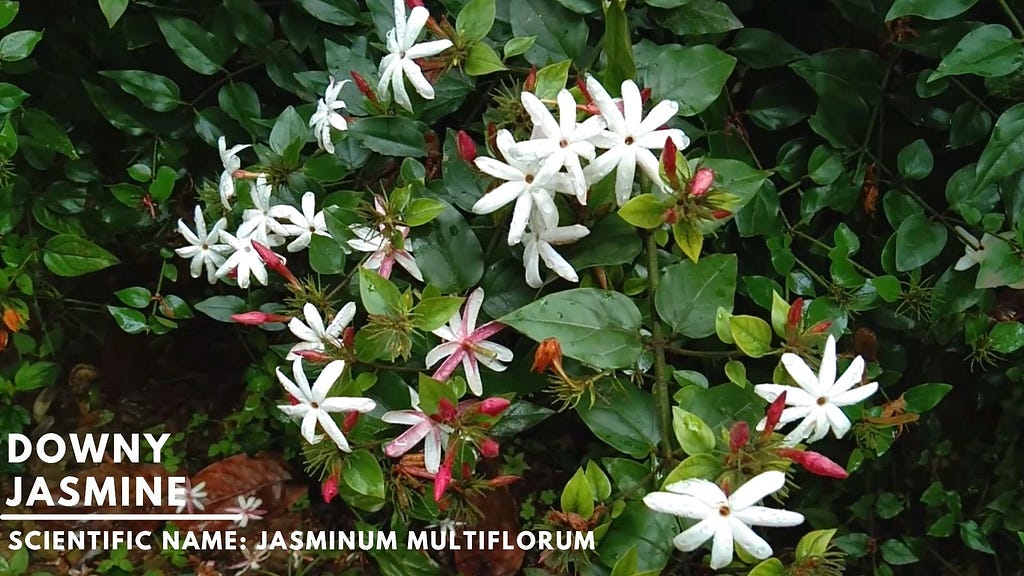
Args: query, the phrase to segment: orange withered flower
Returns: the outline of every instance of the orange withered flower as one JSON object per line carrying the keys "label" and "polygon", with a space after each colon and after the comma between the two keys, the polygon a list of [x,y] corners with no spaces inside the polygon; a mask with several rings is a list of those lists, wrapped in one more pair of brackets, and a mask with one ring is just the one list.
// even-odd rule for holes
{"label": "orange withered flower", "polygon": [[551,365],[555,366],[557,370],[561,371],[562,355],[560,344],[557,338],[547,338],[541,342],[537,349],[531,370],[540,373],[544,373]]}

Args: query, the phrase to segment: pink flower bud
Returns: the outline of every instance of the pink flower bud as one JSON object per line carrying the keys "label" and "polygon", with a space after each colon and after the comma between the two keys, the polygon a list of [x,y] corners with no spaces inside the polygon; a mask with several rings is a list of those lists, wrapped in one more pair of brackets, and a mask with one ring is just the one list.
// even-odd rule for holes
{"label": "pink flower bud", "polygon": [[[700,197],[706,194],[712,187],[715,175],[714,171],[709,168],[700,168],[695,173],[688,183],[687,192],[692,197]],[[728,211],[725,216],[729,216]]]}
{"label": "pink flower bud", "polygon": [[338,480],[337,476],[333,475],[322,483],[321,492],[325,503],[330,503],[333,498],[338,494]]}
{"label": "pink flower bud", "polygon": [[800,465],[808,471],[816,475],[832,478],[840,479],[844,479],[848,477],[847,471],[841,466],[822,454],[810,451],[804,451],[793,449],[781,449],[776,452],[782,456]]}
{"label": "pink flower bud", "polygon": [[748,444],[750,435],[750,431],[747,422],[743,421],[738,421],[730,428],[730,452],[735,453]]}
{"label": "pink flower bud", "polygon": [[641,101],[644,105],[649,101],[652,93],[651,88],[648,87],[643,89],[640,94],[641,96]]}
{"label": "pink flower bud", "polygon": [[355,329],[350,326],[345,328],[343,332],[342,341],[344,348],[351,350],[354,345],[355,333]]}
{"label": "pink flower bud", "polygon": [[446,398],[442,398],[439,400],[438,411],[436,415],[441,422],[450,422],[454,420],[458,417],[458,409]]}
{"label": "pink flower bud", "polygon": [[298,399],[296,399],[293,395],[289,394],[288,393],[288,397],[289,403],[293,406],[298,405],[299,403]]}
{"label": "pink flower bud", "polygon": [[790,307],[787,317],[786,325],[787,329],[795,329],[801,323],[804,302],[802,298],[797,298]]}
{"label": "pink flower bud", "polygon": [[511,404],[507,399],[499,397],[492,397],[481,401],[477,405],[478,410],[482,413],[489,416],[498,416]]}
{"label": "pink flower bud", "polygon": [[287,316],[276,314],[270,314],[260,311],[251,311],[246,313],[234,314],[231,317],[234,322],[241,324],[254,326],[269,323],[287,323],[291,318]]}
{"label": "pink flower bud", "polygon": [[252,245],[268,268],[280,275],[293,285],[298,286],[299,282],[286,266],[284,258],[274,252],[268,247],[254,240],[250,240]]}
{"label": "pink flower bud", "polygon": [[680,185],[677,172],[677,157],[678,149],[673,140],[669,137],[667,137],[661,155],[661,161],[665,174],[668,179],[670,184],[674,190],[678,190]]}
{"label": "pink flower bud", "polygon": [[731,216],[732,215],[731,211],[720,209],[712,211],[712,217],[717,220],[722,220]]}
{"label": "pink flower bud", "polygon": [[771,435],[778,424],[785,406],[787,392],[783,391],[769,406],[766,412],[766,424],[761,437],[766,438]]}
{"label": "pink flower bud", "polygon": [[826,332],[831,326],[831,321],[823,321],[818,323],[811,327],[808,331],[809,334],[820,334]]}
{"label": "pink flower bud", "polygon": [[498,456],[500,452],[500,444],[496,441],[490,438],[488,438],[480,443],[479,448],[481,456],[487,459],[494,458]]}
{"label": "pink flower bud", "polygon": [[405,5],[406,3],[407,8],[411,10],[416,7],[423,7],[424,5],[422,0],[405,0]]}
{"label": "pink flower bud", "polygon": [[536,85],[537,75],[537,71],[536,67],[531,67],[531,69],[524,81],[524,90],[529,92],[533,91]]}
{"label": "pink flower bud", "polygon": [[374,103],[378,103],[377,96],[366,80],[357,72],[353,70],[350,72],[355,84],[361,93],[370,101]]}
{"label": "pink flower bud", "polygon": [[436,474],[434,480],[434,486],[433,495],[436,502],[440,502],[450,483],[452,478],[452,461],[447,458],[439,470]]}
{"label": "pink flower bud", "polygon": [[360,412],[354,411],[346,414],[343,422],[342,429],[344,433],[349,433],[354,427],[357,423],[361,414]]}
{"label": "pink flower bud", "polygon": [[311,350],[304,350],[295,352],[296,355],[301,357],[312,362],[320,363],[324,363],[328,362],[332,359],[324,354],[317,351]]}
{"label": "pink flower bud", "polygon": [[459,156],[466,162],[471,162],[477,157],[477,150],[476,145],[472,138],[464,131],[460,130],[457,135],[456,143]]}

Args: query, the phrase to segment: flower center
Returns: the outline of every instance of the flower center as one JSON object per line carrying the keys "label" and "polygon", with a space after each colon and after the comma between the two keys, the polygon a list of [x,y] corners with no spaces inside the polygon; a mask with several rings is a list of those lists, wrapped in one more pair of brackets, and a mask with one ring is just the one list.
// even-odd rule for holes
{"label": "flower center", "polygon": [[728,505],[721,505],[719,508],[719,514],[723,517],[728,517],[730,514],[730,509]]}
{"label": "flower center", "polygon": [[819,406],[823,406],[827,404],[828,402],[828,398],[824,396],[817,398],[817,403]]}
{"label": "flower center", "polygon": [[204,243],[203,242],[201,249],[205,251],[209,249],[209,248],[208,244]]}
{"label": "flower center", "polygon": [[626,145],[630,145],[634,144],[634,138],[631,136],[627,136],[624,141]]}
{"label": "flower center", "polygon": [[308,228],[310,232],[316,232],[316,230],[315,226],[310,225]]}
{"label": "flower center", "polygon": [[560,147],[565,148],[569,146],[569,142],[565,139],[562,139],[559,144],[560,144]]}
{"label": "flower center", "polygon": [[525,182],[529,184],[533,182],[534,178],[534,175],[530,174],[526,174],[524,178]]}
{"label": "flower center", "polygon": [[310,404],[311,408],[315,409],[319,409],[319,405],[317,402],[313,402],[311,403]]}

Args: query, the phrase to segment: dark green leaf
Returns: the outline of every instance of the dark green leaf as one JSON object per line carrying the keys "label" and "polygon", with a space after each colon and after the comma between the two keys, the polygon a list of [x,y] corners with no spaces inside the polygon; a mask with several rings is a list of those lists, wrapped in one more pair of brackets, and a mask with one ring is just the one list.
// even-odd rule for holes
{"label": "dark green leaf", "polygon": [[617,450],[636,458],[644,458],[654,450],[661,438],[654,418],[649,418],[655,408],[651,394],[628,384],[611,387],[603,392],[592,406],[586,401],[579,403],[576,408],[584,422],[596,436]]}
{"label": "dark green leaf", "polygon": [[684,116],[693,116],[703,111],[718,98],[736,63],[736,59],[709,44],[703,44],[698,46],[686,47],[675,45],[664,46],[656,60],[646,69],[645,82],[656,99],[670,99],[679,102],[680,108],[679,113]]}
{"label": "dark green leaf", "polygon": [[674,331],[690,338],[702,338],[715,334],[715,314],[719,306],[731,312],[737,280],[737,259],[735,255],[714,254],[703,257],[696,263],[684,261],[670,267],[663,274],[655,298],[656,308],[660,317],[668,323]]}
{"label": "dark green leaf", "polygon": [[407,118],[399,117],[373,117],[359,119],[358,122],[353,122],[349,130],[350,137],[356,138],[362,145],[377,153],[389,156],[406,157],[422,157],[426,155],[426,148],[421,124]]}
{"label": "dark green leaf", "polygon": [[65,130],[57,121],[44,111],[35,109],[27,109],[22,116],[22,129],[41,147],[58,152],[72,159],[79,158]]}
{"label": "dark green leaf", "polygon": [[476,286],[483,274],[483,251],[477,238],[461,214],[449,205],[446,209],[430,222],[417,229],[421,235],[411,240],[413,248],[413,253],[426,281],[446,293],[460,293]]}
{"label": "dark green leaf", "polygon": [[1007,109],[997,120],[990,139],[980,156],[977,169],[978,179],[975,188],[983,188],[1001,180],[1024,168],[1024,103],[1019,103]]}
{"label": "dark green leaf", "polygon": [[929,383],[916,386],[906,391],[902,396],[906,402],[906,410],[910,412],[919,413],[927,412],[935,407],[953,388],[951,385],[942,383]]}
{"label": "dark green leaf", "polygon": [[911,180],[919,180],[928,176],[932,171],[934,164],[933,155],[927,145],[922,139],[918,139],[901,149],[898,155],[897,162],[900,174],[905,178]]}
{"label": "dark green leaf", "polygon": [[135,308],[146,308],[151,302],[152,295],[149,290],[143,287],[132,287],[119,290],[114,293],[121,302],[128,306]]}
{"label": "dark green leaf", "polygon": [[742,23],[738,20],[726,3],[719,0],[690,0],[684,4],[667,12],[656,20],[660,25],[678,35],[697,35],[722,33],[742,27]]}
{"label": "dark green leaf", "polygon": [[100,7],[108,24],[108,28],[113,28],[123,15],[129,3],[129,0],[99,0]]}
{"label": "dark green leaf", "polygon": [[42,31],[23,30],[10,33],[0,39],[0,60],[5,61],[18,61],[27,58],[32,52],[37,44],[42,38]]}
{"label": "dark green leaf", "polygon": [[943,59],[935,72],[929,78],[930,82],[946,76],[970,74],[986,77],[995,77],[1004,76],[1018,70],[1024,62],[1024,48],[1007,27],[996,24],[990,24],[969,32]]}
{"label": "dark green leaf", "polygon": [[931,222],[925,215],[915,214],[905,219],[899,226],[896,233],[896,268],[901,272],[917,269],[934,259],[944,249],[948,236],[948,231],[942,224]]}
{"label": "dark green leaf", "polygon": [[161,75],[141,70],[113,70],[109,71],[101,71],[100,74],[114,80],[125,92],[134,96],[146,107],[156,111],[163,112],[175,109],[181,102],[181,96],[179,88],[171,79]]}
{"label": "dark green leaf", "polygon": [[157,24],[168,44],[183,63],[191,69],[201,74],[210,75],[220,71],[222,65],[234,51],[234,46],[225,42],[223,38],[213,34],[191,20],[182,17],[161,15],[156,17]]}
{"label": "dark green leaf", "polygon": [[464,40],[471,43],[480,41],[487,35],[493,25],[496,11],[495,0],[471,0],[459,11],[456,21],[456,31]]}
{"label": "dark green leaf", "polygon": [[148,327],[145,316],[137,310],[125,307],[107,306],[108,311],[122,330],[130,334],[137,334],[145,331]]}
{"label": "dark green leaf", "polygon": [[359,7],[354,0],[298,0],[298,2],[309,14],[322,21],[339,26],[349,26],[356,23],[359,13]]}
{"label": "dark green leaf", "polygon": [[267,45],[273,39],[273,21],[260,5],[252,0],[225,0],[225,6],[230,16],[232,29],[236,37],[245,44],[251,47],[260,48]]}
{"label": "dark green leaf", "polygon": [[71,277],[79,276],[93,272],[118,264],[119,260],[111,253],[87,240],[70,234],[60,234],[49,239],[44,247],[43,258],[44,263],[49,270],[58,276]]}
{"label": "dark green leaf", "polygon": [[979,0],[896,0],[884,18],[887,22],[905,16],[919,16],[931,20],[945,20],[956,16],[970,9]]}
{"label": "dark green leaf", "polygon": [[195,308],[211,318],[223,322],[233,322],[230,316],[247,311],[247,306],[245,300],[235,295],[225,295],[223,296],[214,296],[206,299],[195,304]]}
{"label": "dark green leaf", "polygon": [[728,48],[728,52],[739,58],[744,64],[756,69],[762,69],[783,66],[806,56],[803,52],[790,44],[778,33],[768,30],[756,28],[744,28],[735,35],[732,45]]}

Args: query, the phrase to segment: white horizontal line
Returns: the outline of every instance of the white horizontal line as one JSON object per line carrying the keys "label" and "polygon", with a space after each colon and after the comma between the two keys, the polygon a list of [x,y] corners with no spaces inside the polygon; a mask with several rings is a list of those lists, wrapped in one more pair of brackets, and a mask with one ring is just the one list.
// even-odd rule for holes
{"label": "white horizontal line", "polygon": [[42,521],[121,521],[144,520],[157,520],[172,521],[176,520],[189,521],[233,521],[242,519],[241,514],[148,514],[144,513],[132,514],[104,514],[100,513],[88,514],[58,514],[28,513],[26,514],[0,514],[0,520],[9,521],[25,521],[29,520]]}

